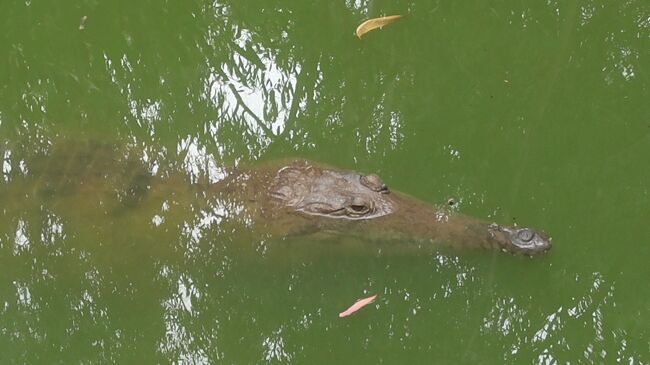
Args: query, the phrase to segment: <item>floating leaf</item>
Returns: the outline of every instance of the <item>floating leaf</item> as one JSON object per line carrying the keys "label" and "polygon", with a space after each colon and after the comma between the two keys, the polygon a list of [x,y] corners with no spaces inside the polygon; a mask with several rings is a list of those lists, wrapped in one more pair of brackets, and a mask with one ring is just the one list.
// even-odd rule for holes
{"label": "floating leaf", "polygon": [[358,26],[356,30],[356,34],[359,39],[368,32],[378,28],[380,29],[389,24],[393,23],[403,17],[402,15],[392,15],[388,16],[370,19],[365,21]]}
{"label": "floating leaf", "polygon": [[346,317],[356,312],[362,308],[372,303],[376,299],[377,295],[376,295],[371,296],[366,298],[360,299],[351,306],[346,310],[345,311],[340,313],[339,316],[340,318]]}

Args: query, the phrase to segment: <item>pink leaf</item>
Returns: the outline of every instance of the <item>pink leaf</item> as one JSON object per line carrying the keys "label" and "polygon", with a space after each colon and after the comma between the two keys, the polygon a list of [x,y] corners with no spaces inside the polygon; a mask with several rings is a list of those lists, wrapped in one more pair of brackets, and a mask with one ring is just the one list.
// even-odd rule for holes
{"label": "pink leaf", "polygon": [[340,313],[339,316],[340,318],[346,317],[356,312],[362,308],[372,303],[373,303],[377,296],[378,295],[374,295],[369,297],[361,299],[360,299],[351,306],[346,310],[345,311]]}

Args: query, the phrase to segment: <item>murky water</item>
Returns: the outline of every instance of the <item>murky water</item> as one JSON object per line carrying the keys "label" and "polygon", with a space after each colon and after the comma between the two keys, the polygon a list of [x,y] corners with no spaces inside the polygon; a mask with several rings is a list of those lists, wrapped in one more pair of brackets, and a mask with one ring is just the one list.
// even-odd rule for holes
{"label": "murky water", "polygon": [[[646,364],[650,362],[650,290],[644,281],[650,274],[650,168],[650,4],[646,1],[551,1],[532,5],[473,2],[264,2],[83,2],[73,5],[16,1],[0,5],[1,35],[0,86],[0,362],[5,363],[389,363],[609,363]],[[223,179],[232,165],[297,156],[359,171],[379,173],[391,187],[437,205],[453,197],[462,213],[504,223],[516,223],[542,228],[553,236],[554,248],[547,256],[531,259],[488,251],[389,254],[374,243],[345,237],[272,239],[230,222],[238,207],[213,205],[186,191],[193,184],[209,184]],[[352,33],[361,20],[387,14],[407,14],[403,20],[358,40]],[[355,299],[379,293],[376,303],[347,319],[337,318]],[[183,177],[138,200],[149,179],[173,173]],[[87,155],[58,153],[88,145]],[[76,148],[60,149],[62,139]]]}

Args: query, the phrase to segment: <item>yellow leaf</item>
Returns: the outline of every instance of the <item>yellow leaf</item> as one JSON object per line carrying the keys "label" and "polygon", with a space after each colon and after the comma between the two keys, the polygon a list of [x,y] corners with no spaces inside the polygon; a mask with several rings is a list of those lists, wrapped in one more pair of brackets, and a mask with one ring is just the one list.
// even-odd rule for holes
{"label": "yellow leaf", "polygon": [[356,34],[359,39],[361,39],[363,35],[370,31],[378,28],[380,29],[389,24],[393,23],[403,17],[402,15],[393,15],[389,16],[381,17],[377,18],[373,18],[365,21],[358,26],[356,30]]}

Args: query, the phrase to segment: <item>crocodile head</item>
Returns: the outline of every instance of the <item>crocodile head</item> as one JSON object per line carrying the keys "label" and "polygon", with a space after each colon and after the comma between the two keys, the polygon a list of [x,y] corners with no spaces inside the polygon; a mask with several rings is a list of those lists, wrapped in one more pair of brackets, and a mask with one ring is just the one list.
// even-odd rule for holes
{"label": "crocodile head", "polygon": [[364,175],[349,171],[332,170],[318,168],[308,164],[295,164],[283,168],[278,171],[270,190],[270,195],[281,201],[284,205],[304,214],[351,220],[360,220],[378,218],[396,212],[397,206],[390,195],[387,187],[376,174]]}
{"label": "crocodile head", "polygon": [[[350,171],[322,168],[305,161],[298,161],[277,170],[269,189],[269,193],[281,206],[308,217],[313,216],[333,218],[329,223],[321,221],[319,224],[334,230],[357,231],[361,235],[386,239],[395,238],[408,242],[428,240],[454,246],[494,248],[513,253],[533,256],[548,251],[551,246],[551,239],[544,233],[528,228],[503,226],[455,213],[446,213],[426,203],[398,192],[391,192],[378,176],[373,174],[365,175]],[[362,221],[365,223],[340,225],[335,222],[348,221]]]}

